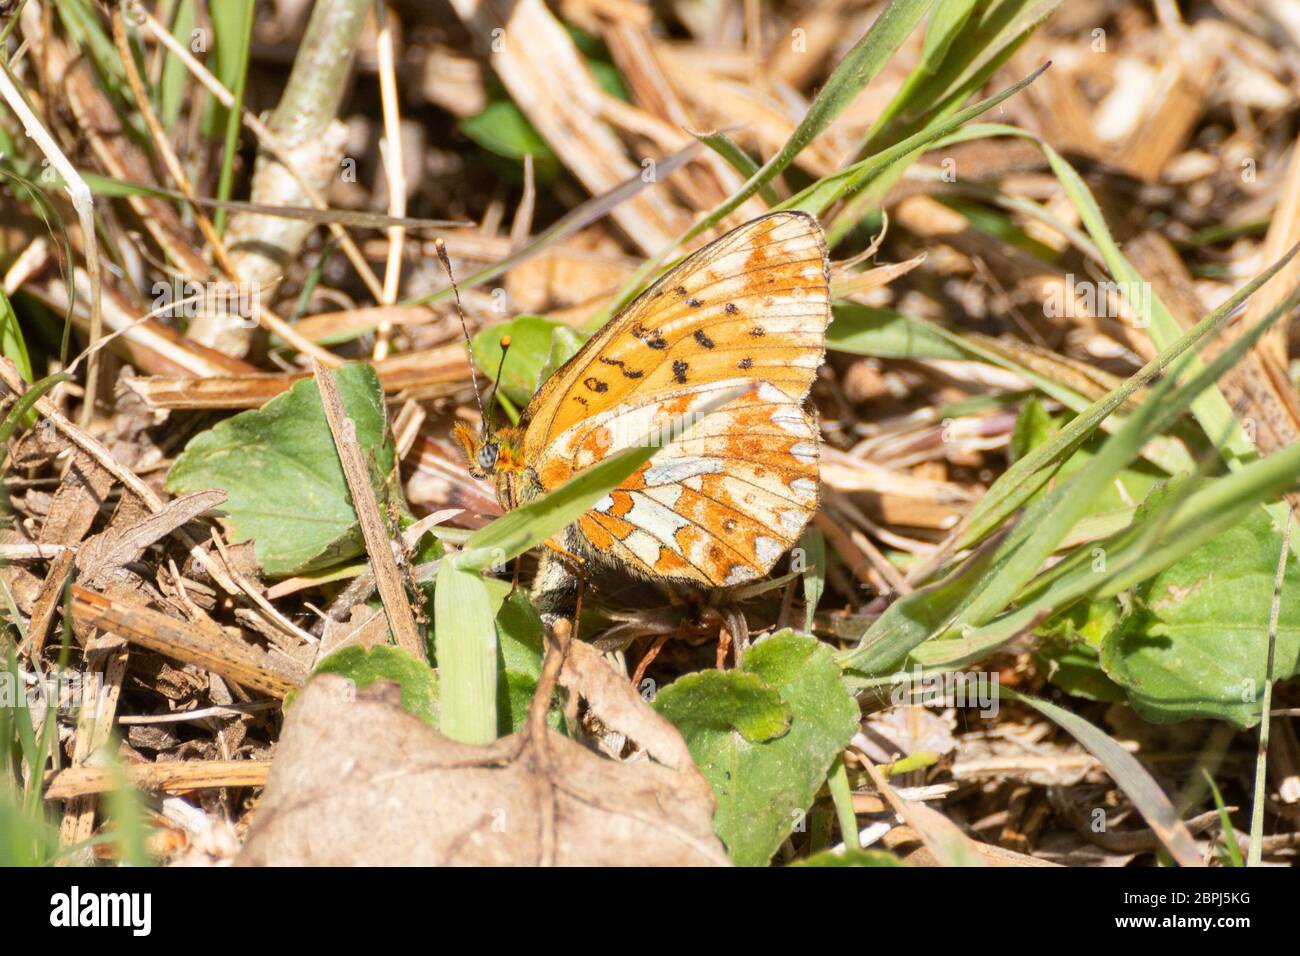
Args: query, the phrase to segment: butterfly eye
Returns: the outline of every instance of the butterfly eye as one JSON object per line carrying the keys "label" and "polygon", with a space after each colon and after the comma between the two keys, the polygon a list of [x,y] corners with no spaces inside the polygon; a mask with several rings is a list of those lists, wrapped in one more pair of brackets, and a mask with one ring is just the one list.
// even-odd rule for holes
{"label": "butterfly eye", "polygon": [[478,453],[477,460],[478,466],[485,472],[490,472],[494,469],[499,453],[499,445],[495,442],[485,442],[480,448]]}

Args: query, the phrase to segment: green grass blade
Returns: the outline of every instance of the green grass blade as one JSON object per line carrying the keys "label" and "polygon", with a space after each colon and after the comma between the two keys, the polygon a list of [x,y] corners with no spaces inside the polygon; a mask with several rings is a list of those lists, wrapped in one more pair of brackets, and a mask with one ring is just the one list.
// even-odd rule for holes
{"label": "green grass blade", "polygon": [[[1012,603],[1036,577],[1042,564],[1118,471],[1139,454],[1143,446],[1187,409],[1200,393],[1243,356],[1264,331],[1293,309],[1300,295],[1297,291],[1214,359],[1213,363],[1184,385],[1174,373],[1164,379],[1114,436],[1109,438],[1089,467],[1078,472],[1033,503],[1001,542],[991,542],[939,585],[918,591],[895,603],[869,629],[858,646],[841,655],[841,666],[874,675],[900,663],[909,651],[925,641],[952,631],[965,638]],[[1246,471],[1251,480],[1284,474],[1291,460],[1286,455],[1274,455]],[[1261,484],[1253,489],[1254,498],[1239,507],[1252,507],[1266,491]],[[1189,543],[1192,535],[1185,535],[1177,550]],[[1186,364],[1193,356],[1183,354],[1178,363]],[[1029,621],[1027,609],[1016,612]],[[1230,486],[1240,494],[1241,485]]]}
{"label": "green grass blade", "polygon": [[[760,165],[722,131],[710,133],[694,133],[695,138],[706,145],[743,176],[750,178],[758,174]],[[759,194],[769,206],[775,206],[780,200],[776,193],[768,183],[759,188]]]}
{"label": "green grass blade", "polygon": [[[158,112],[161,123],[169,132],[173,129],[185,101],[189,75],[184,63],[168,51],[164,56],[158,94]],[[173,23],[172,34],[182,45],[189,47],[195,23],[195,0],[180,0]]]}
{"label": "green grass blade", "polygon": [[934,0],[893,0],[836,68],[810,106],[806,115],[779,152],[751,175],[744,185],[703,217],[661,253],[647,260],[624,284],[610,305],[596,315],[591,324],[598,327],[629,302],[661,267],[674,249],[703,234],[757,193],[790,165],[802,150],[825,129],[875,76],[921,20]]}
{"label": "green grass blade", "polygon": [[2,287],[0,287],[0,354],[14,363],[24,381],[31,383],[33,379],[33,370],[22,331],[11,304]]}
{"label": "green grass blade", "polygon": [[[968,98],[980,90],[1062,0],[995,0],[979,4],[980,9],[970,17],[961,17],[964,0],[944,0],[928,28],[925,49],[919,63],[864,138],[858,157],[866,157],[930,124],[954,113]],[[883,170],[847,203],[827,228],[828,241],[833,249],[844,236],[879,206],[881,200],[909,167],[914,155]],[[962,18],[962,26],[954,32],[954,23]]]}
{"label": "green grass blade", "polygon": [[821,179],[782,204],[779,209],[797,209],[819,215],[833,203],[858,189],[871,178],[891,165],[913,156],[966,123],[1007,99],[1034,81],[1048,67],[1044,64],[1028,76],[1004,90],[946,118],[934,121],[918,132],[869,157]]}
{"label": "green grass blade", "polygon": [[[1075,207],[1110,271],[1157,349],[1169,348],[1183,336],[1182,329],[1167,308],[1151,290],[1149,285],[1124,256],[1111,235],[1095,198],[1074,168],[1049,145],[1040,143],[1052,169]],[[1196,398],[1191,409],[1209,440],[1218,442],[1227,464],[1232,468],[1256,454],[1254,447],[1242,430],[1225,398],[1215,384]],[[1195,374],[1203,367],[1199,359],[1193,358],[1187,369],[1187,375]],[[1128,293],[1137,285],[1147,291],[1135,301]]]}
{"label": "green grass blade", "polygon": [[486,583],[478,571],[458,568],[453,561],[443,560],[439,568],[435,588],[435,645],[439,676],[440,698],[440,728],[446,736],[465,743],[484,744],[497,738],[497,641],[495,619]]}
{"label": "green grass blade", "polygon": [[858,94],[879,72],[917,25],[932,4],[932,0],[893,0],[838,65],[812,103],[803,119],[779,152],[753,174],[740,189],[700,220],[679,242],[687,242],[706,231],[736,209],[791,164],[804,149],[856,98]]}
{"label": "green grass blade", "polygon": [[1088,468],[1079,471],[1028,508],[1021,523],[1010,534],[997,561],[953,626],[959,629],[978,626],[1006,607],[1021,589],[1030,582],[1042,564],[1124,466],[1139,454],[1145,443],[1170,425],[1228,370],[1265,331],[1295,307],[1300,295],[1293,292],[1286,302],[1237,339],[1189,381],[1181,385],[1178,372],[1197,359],[1194,351],[1181,356],[1170,374],[1153,389],[1150,396],[1106,442]]}
{"label": "green grass blade", "polygon": [[29,387],[17,401],[0,424],[0,446],[4,445],[14,433],[19,425],[25,421],[38,399],[61,382],[69,381],[74,377],[67,373],[57,373],[40,380]]}
{"label": "green grass blade", "polygon": [[1202,772],[1209,787],[1219,816],[1219,821],[1227,857],[1227,865],[1236,868],[1241,868],[1244,864],[1235,834],[1235,830],[1222,795],[1216,783],[1208,770],[1202,767]]}
{"label": "green grass blade", "polygon": [[[210,9],[215,37],[216,75],[233,95],[233,106],[227,110],[214,103],[213,123],[224,123],[224,144],[217,193],[217,199],[228,200],[232,195],[234,166],[242,120],[242,108],[247,76],[255,5],[254,0],[224,0]],[[213,217],[213,224],[218,234],[224,234],[226,211],[219,207]]]}

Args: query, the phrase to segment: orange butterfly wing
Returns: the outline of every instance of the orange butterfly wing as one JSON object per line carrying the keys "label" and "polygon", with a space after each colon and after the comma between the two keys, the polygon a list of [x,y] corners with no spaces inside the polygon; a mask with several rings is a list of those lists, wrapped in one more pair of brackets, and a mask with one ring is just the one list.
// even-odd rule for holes
{"label": "orange butterfly wing", "polygon": [[577,523],[585,541],[641,574],[720,586],[760,578],[797,539],[817,505],[818,433],[802,405],[824,355],[826,327],[830,320],[829,263],[824,238],[813,216],[780,211],[746,223],[688,257],[665,275],[595,336],[543,386],[524,412],[524,454],[545,490],[556,487],[575,473],[705,402],[716,389],[749,383],[759,387],[689,427]]}

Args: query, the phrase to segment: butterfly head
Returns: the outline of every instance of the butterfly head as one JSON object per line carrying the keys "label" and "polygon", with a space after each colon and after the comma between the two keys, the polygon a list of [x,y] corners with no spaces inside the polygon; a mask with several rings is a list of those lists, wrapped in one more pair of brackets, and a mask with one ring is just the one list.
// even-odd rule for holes
{"label": "butterfly head", "polygon": [[521,437],[517,428],[502,428],[491,434],[475,432],[469,425],[457,422],[454,427],[454,437],[465,453],[470,474],[477,479],[490,479],[494,481],[498,498],[507,509],[512,508],[518,503],[520,478],[526,467],[521,446]]}

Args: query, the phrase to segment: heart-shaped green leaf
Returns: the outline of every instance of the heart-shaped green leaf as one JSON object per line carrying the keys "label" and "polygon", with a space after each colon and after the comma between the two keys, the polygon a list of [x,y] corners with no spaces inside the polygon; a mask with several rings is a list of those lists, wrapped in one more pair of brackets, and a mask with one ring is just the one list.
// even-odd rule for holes
{"label": "heart-shaped green leaf", "polygon": [[[718,801],[713,825],[737,865],[765,865],[786,837],[801,823],[834,760],[858,728],[859,708],[843,684],[830,648],[813,638],[786,630],[756,644],[747,652],[740,671],[691,674],[660,691],[654,704],[683,734],[695,762],[712,786]],[[789,712],[788,730],[775,736],[779,716],[786,711],[775,706],[773,695]]]}
{"label": "heart-shaped green leaf", "polygon": [[[236,540],[253,539],[257,559],[268,576],[284,576],[317,570],[355,557],[364,552],[364,543],[315,380],[308,377],[259,409],[240,413],[193,437],[167,476],[166,489],[177,494],[217,488],[227,492],[226,512]],[[373,367],[361,364],[343,366],[334,372],[345,411],[356,426],[356,436],[369,461],[372,485],[381,504],[401,497],[397,483],[388,481],[395,471],[394,449],[388,435],[383,394]]]}

